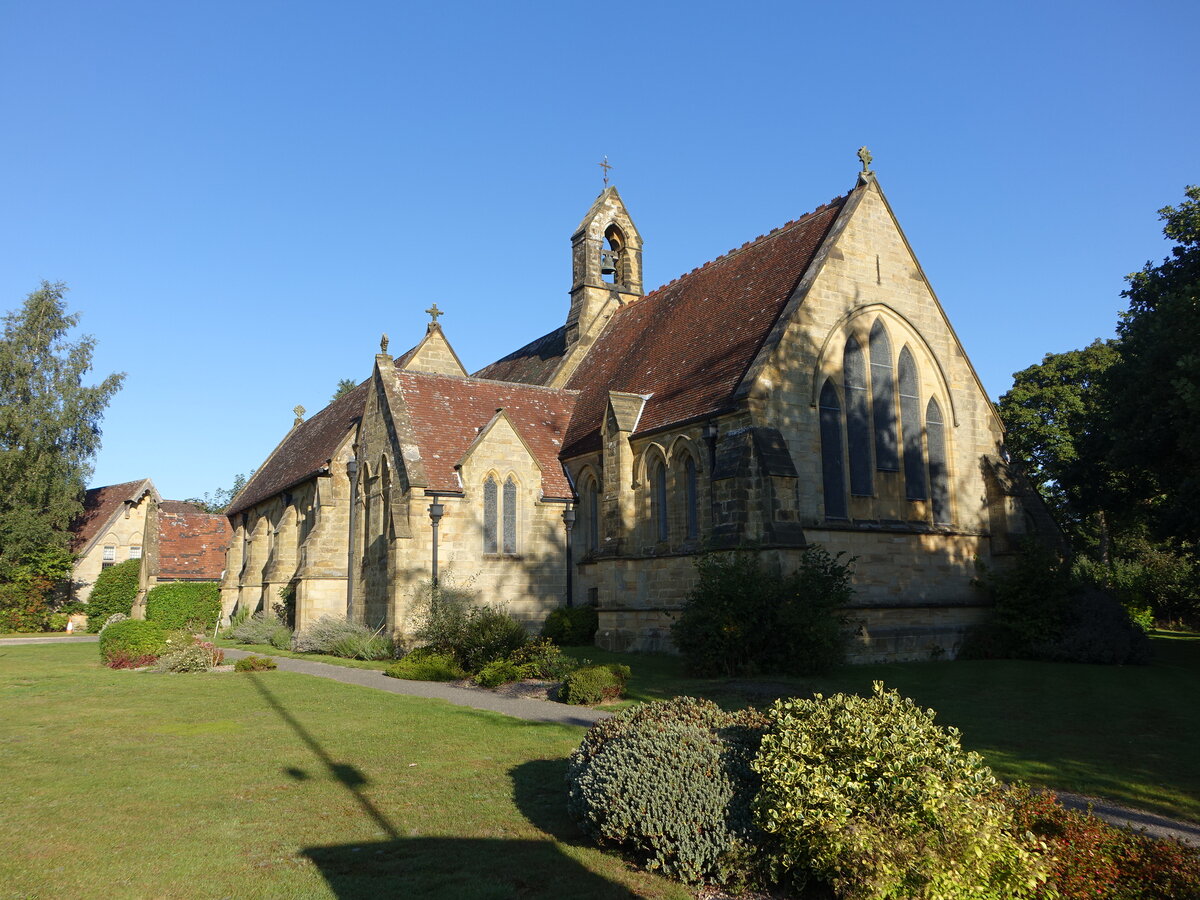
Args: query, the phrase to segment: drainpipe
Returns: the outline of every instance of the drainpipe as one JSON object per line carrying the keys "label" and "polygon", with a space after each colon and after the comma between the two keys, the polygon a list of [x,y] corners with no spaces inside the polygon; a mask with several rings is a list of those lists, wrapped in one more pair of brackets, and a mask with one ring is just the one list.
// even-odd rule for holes
{"label": "drainpipe", "polygon": [[568,503],[563,512],[562,516],[566,531],[566,607],[573,607],[573,529],[576,518],[576,513],[572,504]]}
{"label": "drainpipe", "polygon": [[357,458],[351,458],[346,465],[346,470],[350,481],[349,502],[349,528],[346,595],[346,620],[353,622],[354,574],[356,551],[356,540],[358,469]]}

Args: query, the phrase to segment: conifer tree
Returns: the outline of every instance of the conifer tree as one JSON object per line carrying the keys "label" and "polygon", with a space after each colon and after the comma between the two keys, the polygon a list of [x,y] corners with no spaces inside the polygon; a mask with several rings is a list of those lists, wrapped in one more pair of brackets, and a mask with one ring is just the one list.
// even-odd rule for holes
{"label": "conifer tree", "polygon": [[68,333],[78,324],[78,313],[67,314],[64,300],[65,284],[43,282],[40,289],[30,294],[20,309],[6,314],[0,345],[0,572],[49,549],[66,550],[70,521],[82,511],[81,499],[101,437],[100,425],[106,406],[123,381],[124,374],[110,374],[99,385],[87,386],[82,381],[91,368],[95,339],[88,335],[72,342]]}

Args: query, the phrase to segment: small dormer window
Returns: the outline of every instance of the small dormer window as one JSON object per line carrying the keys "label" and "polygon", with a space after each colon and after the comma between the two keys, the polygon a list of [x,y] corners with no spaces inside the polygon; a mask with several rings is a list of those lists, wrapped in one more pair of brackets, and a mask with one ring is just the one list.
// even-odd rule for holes
{"label": "small dormer window", "polygon": [[604,242],[602,246],[600,266],[602,279],[607,283],[618,284],[625,282],[623,267],[623,255],[625,243],[624,237],[620,229],[615,225],[610,225],[605,232]]}

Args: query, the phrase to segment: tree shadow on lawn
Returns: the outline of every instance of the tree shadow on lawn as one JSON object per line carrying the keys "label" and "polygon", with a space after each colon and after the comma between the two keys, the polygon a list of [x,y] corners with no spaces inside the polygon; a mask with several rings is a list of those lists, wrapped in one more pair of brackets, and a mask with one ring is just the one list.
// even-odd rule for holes
{"label": "tree shadow on lawn", "polygon": [[[250,679],[263,698],[308,747],[336,781],[340,782],[389,839],[384,841],[305,848],[302,852],[318,867],[332,892],[341,899],[374,896],[421,896],[487,900],[524,897],[630,898],[629,889],[600,877],[563,853],[553,841],[434,837],[404,837],[362,791],[370,781],[355,765],[337,762],[256,675]],[[538,760],[518,766],[512,771],[516,804],[532,823],[552,836],[573,832],[579,838],[565,811],[565,760]],[[301,769],[287,768],[287,775],[299,781],[311,777]]]}

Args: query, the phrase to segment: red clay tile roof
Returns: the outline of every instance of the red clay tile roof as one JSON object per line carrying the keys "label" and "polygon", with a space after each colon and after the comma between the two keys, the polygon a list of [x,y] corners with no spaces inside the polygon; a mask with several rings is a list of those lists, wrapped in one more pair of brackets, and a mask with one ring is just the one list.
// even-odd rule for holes
{"label": "red clay tile roof", "polygon": [[225,553],[232,531],[228,519],[222,514],[210,514],[194,509],[179,509],[191,505],[177,501],[164,501],[159,506],[158,529],[158,576],[160,580],[219,580],[225,566]]}
{"label": "red clay tile roof", "polygon": [[564,458],[597,449],[609,390],[650,395],[638,423],[637,434],[723,411],[730,405],[732,396],[845,203],[844,196],[689,273],[615,312],[610,322],[566,385],[581,392],[564,444]]}
{"label": "red clay tile roof", "polygon": [[335,400],[322,410],[292,430],[255,474],[225,514],[230,517],[314,476],[328,463],[347,432],[357,424],[363,414],[369,383],[369,379]]}
{"label": "red clay tile roof", "polygon": [[476,372],[473,377],[504,381],[544,385],[549,381],[566,351],[566,326],[564,325]]}
{"label": "red clay tile roof", "polygon": [[139,479],[129,482],[90,489],[85,492],[83,503],[84,510],[72,523],[70,527],[71,534],[70,549],[72,553],[79,553],[91,542],[121,507],[125,500],[137,500],[146,489],[153,490],[153,486],[149,479]]}
{"label": "red clay tile roof", "polygon": [[164,499],[159,504],[159,511],[171,513],[204,513],[203,509],[195,504],[187,501],[169,500]]}
{"label": "red clay tile roof", "polygon": [[400,372],[396,384],[407,406],[430,490],[458,492],[462,489],[455,468],[480,432],[502,408],[541,466],[543,497],[559,499],[571,498],[573,494],[558,457],[576,399],[574,392],[466,377]]}

